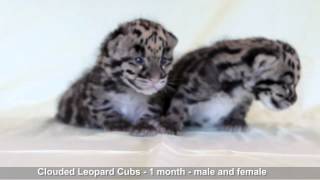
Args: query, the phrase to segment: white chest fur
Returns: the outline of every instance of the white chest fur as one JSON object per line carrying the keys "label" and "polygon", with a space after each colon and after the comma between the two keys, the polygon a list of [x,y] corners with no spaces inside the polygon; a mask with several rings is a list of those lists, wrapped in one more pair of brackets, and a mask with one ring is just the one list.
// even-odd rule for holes
{"label": "white chest fur", "polygon": [[148,112],[148,97],[144,95],[134,92],[130,92],[126,93],[120,93],[122,94],[115,93],[109,94],[109,98],[115,110],[120,113],[128,120],[133,123],[137,122],[142,116]]}
{"label": "white chest fur", "polygon": [[189,106],[188,109],[190,116],[190,120],[194,122],[196,122],[200,124],[204,127],[212,127],[217,124],[233,110],[241,101],[245,95],[246,93],[243,92],[243,90],[238,89],[233,92],[234,96],[232,96],[223,92],[220,92],[213,95],[208,101],[202,102]]}

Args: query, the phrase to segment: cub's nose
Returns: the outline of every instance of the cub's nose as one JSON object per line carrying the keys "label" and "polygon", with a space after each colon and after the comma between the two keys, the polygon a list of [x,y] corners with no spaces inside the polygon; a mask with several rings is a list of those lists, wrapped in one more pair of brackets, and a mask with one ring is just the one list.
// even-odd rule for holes
{"label": "cub's nose", "polygon": [[150,76],[148,78],[148,79],[150,82],[150,83],[154,84],[160,81],[160,73],[154,72],[150,73]]}
{"label": "cub's nose", "polygon": [[292,93],[289,97],[285,98],[290,102],[293,103],[297,100],[297,94],[296,93]]}
{"label": "cub's nose", "polygon": [[160,78],[156,77],[152,77],[154,78],[150,78],[149,80],[151,83],[152,84],[157,84],[160,80]]}

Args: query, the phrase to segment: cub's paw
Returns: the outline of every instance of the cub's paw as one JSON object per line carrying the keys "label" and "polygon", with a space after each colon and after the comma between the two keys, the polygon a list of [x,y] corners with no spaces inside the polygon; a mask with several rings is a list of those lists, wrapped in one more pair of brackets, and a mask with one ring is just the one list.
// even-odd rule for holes
{"label": "cub's paw", "polygon": [[228,119],[230,120],[226,120],[222,123],[215,126],[216,129],[220,131],[224,131],[237,132],[244,132],[248,130],[248,126],[246,122],[244,120],[232,119]]}
{"label": "cub's paw", "polygon": [[158,128],[156,128],[156,127],[153,123],[142,121],[144,122],[140,122],[132,127],[130,131],[130,134],[134,136],[141,136],[139,137],[148,136],[154,136],[158,134],[159,132]]}
{"label": "cub's paw", "polygon": [[111,131],[128,131],[132,125],[131,123],[125,120],[117,120],[115,121],[106,121],[104,124],[105,128]]}
{"label": "cub's paw", "polygon": [[166,118],[162,118],[160,121],[161,129],[161,133],[169,134],[174,135],[178,135],[178,133],[182,130],[183,126],[183,123],[172,120]]}

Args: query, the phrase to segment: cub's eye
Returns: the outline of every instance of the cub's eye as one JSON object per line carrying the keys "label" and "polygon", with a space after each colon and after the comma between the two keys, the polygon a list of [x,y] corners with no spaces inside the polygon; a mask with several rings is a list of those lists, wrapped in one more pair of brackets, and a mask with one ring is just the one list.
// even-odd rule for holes
{"label": "cub's eye", "polygon": [[161,66],[164,66],[170,64],[170,60],[169,60],[165,58],[161,58],[160,63]]}
{"label": "cub's eye", "polygon": [[279,93],[276,93],[276,97],[277,96],[281,98],[285,98],[285,96]]}
{"label": "cub's eye", "polygon": [[136,63],[139,64],[144,64],[144,59],[141,57],[136,57],[135,60]]}

